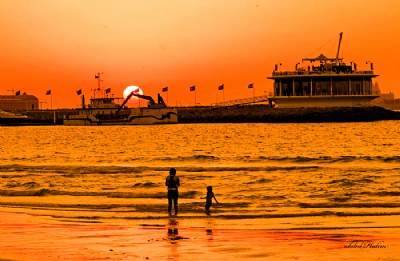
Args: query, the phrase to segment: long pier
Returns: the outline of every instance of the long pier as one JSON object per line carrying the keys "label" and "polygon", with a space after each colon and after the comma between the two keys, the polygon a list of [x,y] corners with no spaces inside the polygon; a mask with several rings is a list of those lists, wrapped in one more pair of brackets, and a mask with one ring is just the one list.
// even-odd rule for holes
{"label": "long pier", "polygon": [[272,101],[265,95],[261,96],[257,96],[250,98],[245,98],[241,99],[233,100],[222,102],[216,103],[211,106],[216,107],[223,107],[234,106],[241,105],[239,106],[247,105],[263,103],[268,102],[268,104],[271,108],[272,106]]}

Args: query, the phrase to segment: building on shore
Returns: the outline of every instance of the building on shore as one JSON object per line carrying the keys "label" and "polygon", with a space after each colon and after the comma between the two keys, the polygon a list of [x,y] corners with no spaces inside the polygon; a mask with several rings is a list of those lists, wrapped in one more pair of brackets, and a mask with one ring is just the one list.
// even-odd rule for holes
{"label": "building on shore", "polygon": [[374,88],[374,90],[379,97],[376,99],[372,101],[372,103],[373,105],[383,107],[389,109],[396,110],[400,110],[400,100],[398,97],[396,100],[395,95],[392,91],[389,91],[389,93],[382,93],[379,87],[378,83],[375,83]]}
{"label": "building on shore", "polygon": [[23,94],[19,95],[0,95],[0,110],[11,111],[32,110],[38,110],[39,108],[39,101],[37,97],[36,96],[27,94],[24,92]]}
{"label": "building on shore", "polygon": [[389,93],[382,93],[378,94],[381,96],[376,100],[380,99],[379,100],[391,101],[395,99],[395,97],[394,93],[390,91]]}

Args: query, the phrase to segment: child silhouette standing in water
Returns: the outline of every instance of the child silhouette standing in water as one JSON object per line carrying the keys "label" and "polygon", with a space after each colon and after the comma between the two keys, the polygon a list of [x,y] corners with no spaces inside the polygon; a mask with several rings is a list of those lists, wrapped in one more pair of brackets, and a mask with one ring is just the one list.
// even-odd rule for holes
{"label": "child silhouette standing in water", "polygon": [[212,205],[212,199],[214,198],[217,204],[219,204],[219,203],[215,197],[215,195],[214,195],[212,186],[208,186],[207,189],[207,196],[203,198],[207,199],[206,200],[206,204],[205,206],[206,214],[209,215],[210,213],[210,208]]}

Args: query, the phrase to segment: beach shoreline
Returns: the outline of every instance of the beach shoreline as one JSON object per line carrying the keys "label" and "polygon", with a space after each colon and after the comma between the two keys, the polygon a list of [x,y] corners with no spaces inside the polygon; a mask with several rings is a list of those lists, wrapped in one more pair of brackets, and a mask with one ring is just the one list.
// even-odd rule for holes
{"label": "beach shoreline", "polygon": [[[61,220],[55,220],[48,217],[0,211],[1,232],[0,239],[0,260],[219,260],[228,258],[230,260],[259,260],[268,258],[269,260],[352,260],[356,258],[364,260],[396,260],[400,247],[400,230],[395,224],[384,226],[376,225],[381,221],[373,222],[377,217],[369,217],[373,225],[367,225],[348,227],[314,227],[304,222],[303,228],[274,228],[273,223],[266,227],[258,226],[240,225],[236,226],[232,225],[243,221],[219,220],[212,217],[195,220],[187,220],[183,217],[173,217],[160,220],[144,220],[104,222],[95,222],[91,223],[85,220],[81,222]],[[324,220],[328,223],[334,224],[337,220]],[[247,220],[248,225],[257,222]],[[324,219],[336,219],[333,217],[324,217]]]}

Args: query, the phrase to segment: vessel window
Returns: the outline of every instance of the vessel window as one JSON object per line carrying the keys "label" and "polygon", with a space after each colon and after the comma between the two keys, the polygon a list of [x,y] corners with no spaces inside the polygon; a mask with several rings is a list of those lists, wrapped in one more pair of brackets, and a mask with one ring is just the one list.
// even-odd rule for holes
{"label": "vessel window", "polygon": [[362,95],[364,94],[362,88],[362,80],[356,79],[358,80],[352,80],[351,83],[351,94],[354,95]]}
{"label": "vessel window", "polygon": [[302,85],[302,95],[305,96],[309,96],[310,94],[310,82],[308,81],[304,82],[303,80]]}
{"label": "vessel window", "polygon": [[293,94],[293,83],[291,79],[287,80],[282,80],[281,84],[282,88],[282,95],[285,96],[292,96]]}
{"label": "vessel window", "polygon": [[329,95],[330,93],[330,80],[322,79],[317,79],[313,81],[313,95]]}
{"label": "vessel window", "polygon": [[334,80],[332,84],[332,89],[333,95],[346,95],[350,94],[348,93],[349,87],[348,89],[349,83],[349,82],[345,80]]}
{"label": "vessel window", "polygon": [[364,80],[364,85],[365,95],[371,95],[372,93],[372,87],[371,89],[372,83],[370,79],[366,79],[368,80]]}
{"label": "vessel window", "polygon": [[295,81],[294,84],[294,92],[295,90],[294,96],[301,96],[302,94],[302,89],[301,91],[302,85],[301,81]]}
{"label": "vessel window", "polygon": [[280,96],[279,86],[279,82],[277,81],[275,81],[274,84],[274,96]]}
{"label": "vessel window", "polygon": [[308,96],[310,93],[310,84],[308,81],[310,80],[303,80],[299,79],[295,81],[294,82],[294,96]]}

